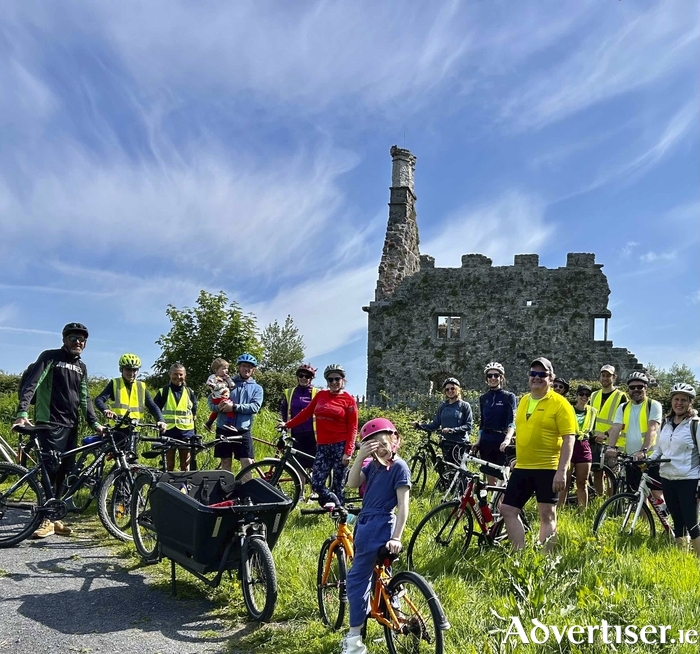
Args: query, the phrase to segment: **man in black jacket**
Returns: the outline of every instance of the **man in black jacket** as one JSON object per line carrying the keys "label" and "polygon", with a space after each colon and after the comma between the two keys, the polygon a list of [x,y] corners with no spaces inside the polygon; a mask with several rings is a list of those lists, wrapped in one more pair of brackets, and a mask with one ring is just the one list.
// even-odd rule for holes
{"label": "man in black jacket", "polygon": [[[42,352],[29,371],[19,392],[19,403],[14,425],[31,424],[28,417],[28,410],[33,398],[35,399],[35,419],[38,424],[46,424],[50,429],[40,434],[40,444],[43,450],[65,452],[76,447],[78,431],[79,415],[81,411],[90,427],[101,433],[103,429],[97,421],[87,387],[87,369],[80,357],[86,345],[88,334],[87,328],[79,323],[69,323],[62,330],[63,344],[61,348]],[[61,521],[44,520],[33,536],[43,538],[53,534],[68,535],[73,531]],[[54,489],[58,490],[74,462],[73,456],[62,460],[57,468],[48,471]]]}

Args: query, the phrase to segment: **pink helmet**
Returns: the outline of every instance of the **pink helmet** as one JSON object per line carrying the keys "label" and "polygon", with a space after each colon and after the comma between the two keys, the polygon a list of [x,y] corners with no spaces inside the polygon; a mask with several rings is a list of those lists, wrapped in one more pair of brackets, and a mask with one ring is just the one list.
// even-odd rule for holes
{"label": "pink helmet", "polygon": [[365,440],[380,432],[389,432],[396,433],[396,429],[392,422],[385,418],[376,418],[368,421],[362,428],[360,433],[361,441]]}

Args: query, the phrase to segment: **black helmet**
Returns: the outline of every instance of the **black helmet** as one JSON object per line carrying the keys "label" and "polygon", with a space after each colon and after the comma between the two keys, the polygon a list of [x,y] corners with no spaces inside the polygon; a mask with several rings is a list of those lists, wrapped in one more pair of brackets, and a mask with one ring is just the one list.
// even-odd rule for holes
{"label": "black helmet", "polygon": [[63,338],[69,334],[74,333],[83,334],[87,339],[89,335],[87,328],[83,324],[76,322],[72,322],[67,324],[63,327],[62,334]]}

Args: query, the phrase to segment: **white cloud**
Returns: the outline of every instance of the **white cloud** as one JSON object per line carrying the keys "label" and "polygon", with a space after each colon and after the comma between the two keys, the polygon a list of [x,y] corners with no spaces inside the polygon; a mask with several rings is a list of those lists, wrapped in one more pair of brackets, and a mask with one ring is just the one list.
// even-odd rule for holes
{"label": "white cloud", "polygon": [[491,203],[476,207],[468,206],[453,212],[442,221],[437,234],[421,242],[421,252],[435,257],[437,265],[443,266],[460,267],[462,254],[470,253],[482,253],[492,258],[496,265],[511,265],[515,253],[537,252],[545,245],[554,232],[554,227],[545,223],[544,216],[546,205],[539,197],[517,191],[510,191]]}
{"label": "white cloud", "polygon": [[687,0],[676,0],[653,5],[643,12],[622,3],[610,3],[603,7],[596,5],[596,13],[585,27],[586,37],[581,40],[574,38],[569,55],[552,59],[552,65],[541,69],[535,77],[525,77],[522,85],[514,91],[502,108],[501,117],[521,129],[537,129],[598,103],[630,91],[644,87],[676,71],[695,66],[697,43],[700,33],[695,6]]}
{"label": "white cloud", "polygon": [[621,256],[626,258],[631,255],[633,249],[639,246],[639,243],[635,241],[629,241],[624,246],[621,251]]}
{"label": "white cloud", "polygon": [[662,252],[648,251],[647,253],[640,255],[640,261],[645,263],[664,262],[668,262],[672,261],[677,258],[677,253],[674,251]]}

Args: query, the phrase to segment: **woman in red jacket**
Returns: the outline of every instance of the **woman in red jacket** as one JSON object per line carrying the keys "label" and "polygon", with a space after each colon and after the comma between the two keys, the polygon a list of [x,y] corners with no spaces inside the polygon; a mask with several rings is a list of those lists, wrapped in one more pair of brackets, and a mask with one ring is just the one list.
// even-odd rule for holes
{"label": "woman in red jacket", "polygon": [[[314,417],[316,425],[317,452],[312,471],[312,489],[318,496],[319,505],[326,507],[344,504],[344,488],[348,462],[354,452],[358,423],[358,412],[356,402],[352,395],[344,391],[345,381],[345,370],[340,364],[330,364],[323,372],[329,388],[318,392],[308,406],[287,422],[279,422],[278,428],[292,428]],[[326,487],[326,481],[331,471],[333,472],[333,480],[331,489]]]}

